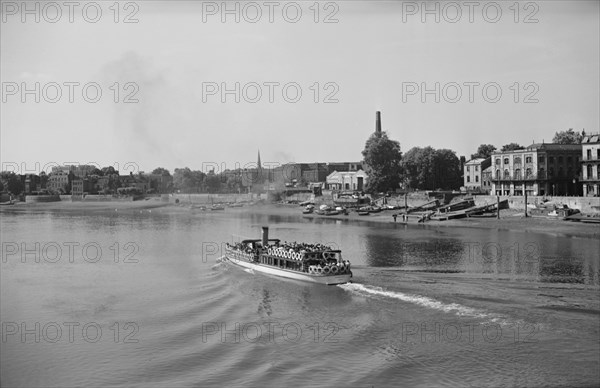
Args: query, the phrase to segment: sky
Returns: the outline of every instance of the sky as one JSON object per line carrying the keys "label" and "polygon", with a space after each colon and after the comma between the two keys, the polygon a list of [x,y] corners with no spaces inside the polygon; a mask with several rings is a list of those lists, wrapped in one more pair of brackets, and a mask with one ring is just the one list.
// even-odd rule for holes
{"label": "sky", "polygon": [[449,148],[469,158],[483,142],[493,144],[550,142],[555,132],[570,129],[599,132],[600,82],[600,6],[598,1],[472,2],[348,1],[244,2],[142,1],[120,2],[109,1],[77,2],[70,8],[62,3],[1,1],[0,66],[2,97],[0,108],[0,169],[24,173],[46,170],[57,164],[93,164],[115,167],[123,172],[151,171],[156,167],[219,171],[255,165],[259,149],[262,162],[273,166],[290,162],[340,162],[361,160],[365,142],[375,129],[375,111],[382,111],[382,128],[407,151],[413,147]]}

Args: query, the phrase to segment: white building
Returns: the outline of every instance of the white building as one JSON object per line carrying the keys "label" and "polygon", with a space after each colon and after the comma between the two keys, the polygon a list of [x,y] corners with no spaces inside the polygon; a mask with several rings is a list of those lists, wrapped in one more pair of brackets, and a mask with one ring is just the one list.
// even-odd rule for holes
{"label": "white building", "polygon": [[368,176],[362,169],[357,171],[346,171],[342,172],[334,171],[326,177],[326,188],[332,190],[342,190],[363,191],[366,185],[368,178]]}
{"label": "white building", "polygon": [[465,163],[464,168],[464,179],[463,186],[469,191],[489,191],[489,187],[484,189],[483,184],[483,171],[490,166],[491,163],[490,158],[485,159],[483,158],[477,158],[469,161]]}
{"label": "white building", "polygon": [[596,134],[585,135],[582,141],[582,157],[581,161],[582,165],[581,172],[581,181],[583,185],[583,196],[600,196],[600,136]]}

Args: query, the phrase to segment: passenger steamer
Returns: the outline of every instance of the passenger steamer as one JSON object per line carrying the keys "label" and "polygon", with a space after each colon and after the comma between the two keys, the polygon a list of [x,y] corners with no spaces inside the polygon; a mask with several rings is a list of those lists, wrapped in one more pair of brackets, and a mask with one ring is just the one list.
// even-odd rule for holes
{"label": "passenger steamer", "polygon": [[262,239],[249,239],[235,245],[227,244],[225,250],[225,257],[234,264],[263,273],[304,281],[329,285],[341,284],[349,282],[352,276],[349,262],[342,259],[340,250],[324,249],[308,249],[310,244],[299,244],[294,247],[281,245],[279,239],[268,239],[268,227],[262,227]]}

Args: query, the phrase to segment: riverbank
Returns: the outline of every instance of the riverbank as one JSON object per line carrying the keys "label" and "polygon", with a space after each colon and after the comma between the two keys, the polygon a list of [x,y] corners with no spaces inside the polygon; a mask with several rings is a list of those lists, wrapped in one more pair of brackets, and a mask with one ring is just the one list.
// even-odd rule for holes
{"label": "riverbank", "polygon": [[600,238],[600,229],[598,225],[552,219],[532,217],[525,217],[520,213],[510,210],[502,210],[500,219],[492,218],[468,218],[443,221],[429,221],[425,223],[417,223],[405,225],[401,223],[401,216],[398,216],[395,223],[392,214],[397,214],[398,210],[388,210],[366,216],[360,216],[355,212],[351,212],[347,215],[341,215],[327,216],[315,214],[302,214],[302,208],[297,206],[279,205],[265,205],[235,209],[228,209],[228,211],[246,211],[274,215],[298,215],[308,219],[321,219],[340,220],[346,222],[358,222],[396,224],[400,227],[420,228],[428,228],[461,227],[518,231],[536,233],[543,233],[571,237]]}
{"label": "riverbank", "polygon": [[[438,221],[431,220],[424,223],[413,223],[406,225],[409,227],[438,227],[442,228],[447,227],[456,227],[479,228],[553,234],[555,235],[579,237],[592,238],[600,238],[600,229],[598,225],[552,219],[533,217],[524,217],[523,213],[519,213],[512,210],[502,210],[500,214],[500,220],[494,217],[486,218],[467,218]],[[398,216],[395,223],[392,214],[399,212],[390,210],[366,216],[360,216],[356,213],[351,213],[347,216],[342,215],[334,216],[322,216],[314,214],[304,215],[313,218],[331,218],[364,221],[378,223],[396,224],[403,226],[406,224],[401,223],[401,215]]]}
{"label": "riverbank", "polygon": [[[347,215],[323,216],[316,214],[302,214],[302,207],[291,205],[265,204],[235,208],[225,208],[224,213],[248,213],[285,216],[295,216],[310,219],[319,219],[340,220],[344,222],[355,222],[395,224],[399,227],[418,228],[434,228],[457,227],[520,231],[526,233],[544,233],[558,236],[592,238],[600,239],[600,229],[597,225],[543,218],[527,217],[513,210],[502,210],[500,219],[492,218],[468,218],[443,221],[429,221],[425,223],[403,225],[401,221],[401,217],[397,217],[396,224],[392,216],[398,210],[388,210],[366,216],[360,216],[355,212],[351,212]],[[111,211],[116,212],[129,212],[146,211],[161,214],[184,214],[197,216],[208,213],[222,214],[222,212],[201,211],[197,209],[191,209],[189,205],[166,203],[157,198],[152,198],[147,200],[137,201],[79,202],[56,202],[27,204],[23,203],[0,207],[0,212],[56,211],[94,213]]]}
{"label": "riverbank", "polygon": [[116,200],[112,201],[90,202],[81,201],[75,202],[66,201],[50,202],[27,203],[23,202],[18,202],[12,205],[0,206],[0,212],[22,212],[39,211],[92,212],[119,211],[152,209],[164,207],[169,207],[168,203],[160,201],[160,198],[151,198],[147,200],[135,201],[124,201]]}

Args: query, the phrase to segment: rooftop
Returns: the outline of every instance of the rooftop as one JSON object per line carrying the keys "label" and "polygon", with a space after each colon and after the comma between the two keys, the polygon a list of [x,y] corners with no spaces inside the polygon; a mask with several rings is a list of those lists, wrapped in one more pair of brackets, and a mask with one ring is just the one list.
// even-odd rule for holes
{"label": "rooftop", "polygon": [[598,134],[591,134],[583,137],[582,142],[582,144],[587,143],[596,143],[600,142],[600,135]]}
{"label": "rooftop", "polygon": [[474,158],[476,159],[472,159],[465,163],[466,164],[472,165],[484,163],[483,162],[487,159],[483,158]]}
{"label": "rooftop", "polygon": [[581,144],[567,144],[545,143],[535,143],[528,146],[524,149],[507,151],[496,151],[492,154],[496,155],[512,153],[520,153],[530,151],[541,150],[564,151],[581,151]]}

